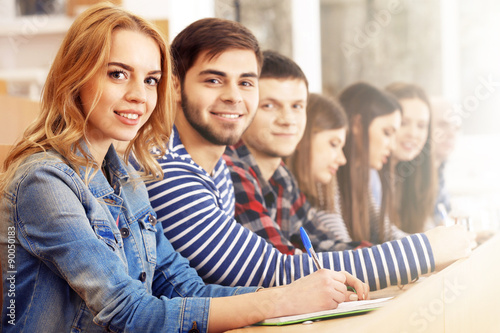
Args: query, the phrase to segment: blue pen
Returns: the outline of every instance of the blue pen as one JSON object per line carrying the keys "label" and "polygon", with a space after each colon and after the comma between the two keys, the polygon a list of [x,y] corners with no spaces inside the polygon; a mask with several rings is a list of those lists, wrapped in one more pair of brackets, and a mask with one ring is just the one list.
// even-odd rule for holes
{"label": "blue pen", "polygon": [[317,269],[322,269],[322,267],[318,259],[317,255],[312,246],[309,238],[306,232],[302,226],[300,230],[301,237],[304,247],[309,255],[313,260]]}
{"label": "blue pen", "polygon": [[443,203],[439,203],[437,206],[439,212],[442,218],[442,221],[444,226],[449,226],[454,224],[450,222],[450,221],[446,208]]}

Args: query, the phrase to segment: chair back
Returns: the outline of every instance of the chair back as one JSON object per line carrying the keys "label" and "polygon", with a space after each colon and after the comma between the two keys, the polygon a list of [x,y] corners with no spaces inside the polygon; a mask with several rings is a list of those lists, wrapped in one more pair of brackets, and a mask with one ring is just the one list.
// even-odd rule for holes
{"label": "chair back", "polygon": [[19,140],[26,129],[36,118],[39,113],[41,103],[24,98],[0,94],[0,163],[2,163],[13,144],[18,140]]}

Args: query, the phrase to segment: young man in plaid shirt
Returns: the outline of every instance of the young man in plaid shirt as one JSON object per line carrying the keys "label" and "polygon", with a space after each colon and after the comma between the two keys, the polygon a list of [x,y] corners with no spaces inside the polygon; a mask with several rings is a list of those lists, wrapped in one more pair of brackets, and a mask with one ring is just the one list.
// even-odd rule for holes
{"label": "young man in plaid shirt", "polygon": [[272,51],[265,51],[264,62],[259,83],[260,99],[257,114],[252,123],[236,145],[227,147],[224,158],[231,172],[236,197],[235,217],[238,222],[267,240],[283,253],[293,254],[302,248],[299,229],[302,225],[306,229],[316,251],[330,251],[350,249],[360,244],[338,242],[334,239],[345,239],[346,235],[337,235],[323,228],[323,222],[328,218],[338,225],[336,229],[347,233],[342,217],[337,214],[327,214],[312,207],[307,201],[305,196],[300,190],[292,174],[281,159],[292,154],[302,137],[306,122],[306,109],[308,94],[308,81],[299,66],[289,58]]}

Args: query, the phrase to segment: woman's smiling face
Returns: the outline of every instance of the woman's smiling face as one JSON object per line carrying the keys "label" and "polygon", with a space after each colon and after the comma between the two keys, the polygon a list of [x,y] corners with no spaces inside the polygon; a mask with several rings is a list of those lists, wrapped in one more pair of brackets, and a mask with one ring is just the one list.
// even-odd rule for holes
{"label": "woman's smiling face", "polygon": [[419,99],[415,98],[405,99],[399,100],[403,110],[401,126],[396,135],[396,144],[394,152],[394,156],[400,161],[409,161],[414,159],[422,150],[427,140],[429,129],[430,115],[430,111],[427,105]]}
{"label": "woman's smiling face", "polygon": [[[142,33],[129,30],[119,29],[112,33],[112,41],[109,60],[103,76],[100,71],[80,89],[80,98],[84,113],[89,116],[86,136],[90,144],[95,148],[107,150],[113,140],[128,141],[134,138],[141,127],[149,118],[157,104],[157,85],[161,77],[161,59],[159,46],[152,38]],[[100,86],[103,92],[96,101],[97,93]]]}

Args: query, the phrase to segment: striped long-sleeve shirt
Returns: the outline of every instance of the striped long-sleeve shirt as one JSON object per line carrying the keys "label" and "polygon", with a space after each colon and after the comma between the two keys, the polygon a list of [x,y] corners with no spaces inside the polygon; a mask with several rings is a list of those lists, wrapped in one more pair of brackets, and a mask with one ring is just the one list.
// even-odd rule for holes
{"label": "striped long-sleeve shirt", "polygon": [[[352,240],[345,225],[341,212],[341,204],[340,191],[336,187],[334,200],[335,204],[335,211],[332,213],[318,214],[318,227],[334,234],[337,241],[345,243],[350,243]],[[369,216],[371,235],[378,235],[379,229],[380,207],[380,203],[376,200],[374,195],[370,191],[369,196]],[[401,239],[409,235],[409,234],[396,227],[390,220],[387,214],[384,218],[384,241],[388,241]],[[376,242],[375,238],[365,241]]]}
{"label": "striped long-sleeve shirt", "polygon": [[351,243],[352,239],[349,233],[341,212],[341,206],[340,193],[337,187],[334,193],[334,202],[335,204],[333,212],[329,212],[319,211],[325,214],[319,214],[318,218],[319,224],[320,229],[324,229],[329,231],[334,234],[335,241],[342,243]]}
{"label": "striped long-sleeve shirt", "polygon": [[[376,170],[370,169],[370,189],[368,194],[369,198],[369,209],[370,231],[373,238],[369,241],[376,242],[380,227],[379,222],[381,211],[381,202],[383,193],[381,187],[380,176]],[[386,213],[384,217],[384,241],[396,240],[408,236],[409,234],[398,228],[390,219],[388,214]],[[340,204],[340,193],[339,195],[339,206]]]}
{"label": "striped long-sleeve shirt", "polygon": [[[274,286],[287,284],[314,271],[313,263],[306,254],[287,255],[281,253],[265,240],[236,222],[234,218],[234,191],[228,168],[221,157],[211,175],[193,161],[180,140],[175,128],[169,144],[168,153],[159,160],[165,174],[165,179],[148,185],[150,200],[164,229],[165,234],[176,250],[189,260],[191,265],[206,282],[234,286]],[[363,281],[369,283],[371,290],[378,289],[397,284],[404,284],[434,269],[434,260],[428,239],[422,233],[370,248],[366,248],[354,251],[330,252],[319,253],[320,260],[325,268],[348,271]]]}

